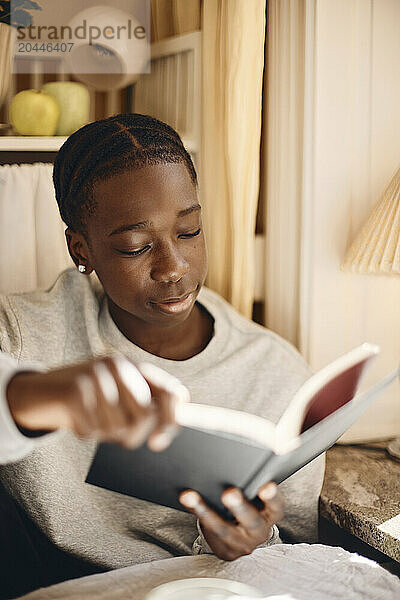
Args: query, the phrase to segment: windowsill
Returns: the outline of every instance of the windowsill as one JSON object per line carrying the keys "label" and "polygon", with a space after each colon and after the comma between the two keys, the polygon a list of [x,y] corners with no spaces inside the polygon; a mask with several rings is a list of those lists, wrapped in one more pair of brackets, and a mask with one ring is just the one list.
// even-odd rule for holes
{"label": "windowsill", "polygon": [[400,463],[389,457],[385,450],[387,442],[367,444],[368,448],[356,446],[335,446],[327,452],[325,478],[320,500],[320,514],[322,518],[338,526],[382,553],[400,563]]}

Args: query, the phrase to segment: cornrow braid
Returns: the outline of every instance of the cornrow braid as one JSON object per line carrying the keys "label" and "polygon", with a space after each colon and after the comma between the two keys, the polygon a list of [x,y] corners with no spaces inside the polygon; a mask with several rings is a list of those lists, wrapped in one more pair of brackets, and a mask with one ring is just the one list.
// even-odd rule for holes
{"label": "cornrow braid", "polygon": [[94,183],[98,180],[103,179],[130,169],[136,169],[149,165],[164,163],[184,163],[195,186],[197,186],[197,176],[192,160],[176,131],[167,124],[152,117],[135,113],[121,113],[108,118],[92,122],[82,127],[69,136],[58,152],[54,163],[53,178],[56,198],[62,220],[73,230],[86,233],[87,217],[94,212],[96,205],[94,194]]}

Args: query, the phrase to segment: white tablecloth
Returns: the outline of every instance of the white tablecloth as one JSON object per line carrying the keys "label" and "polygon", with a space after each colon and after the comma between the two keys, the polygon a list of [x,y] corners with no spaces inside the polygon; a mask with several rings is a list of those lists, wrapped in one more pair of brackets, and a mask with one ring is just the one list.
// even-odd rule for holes
{"label": "white tablecloth", "polygon": [[215,577],[236,580],[254,586],[264,592],[266,599],[284,595],[286,600],[400,600],[400,580],[372,561],[353,553],[348,552],[340,548],[321,545],[298,544],[294,545],[283,544],[256,550],[250,555],[242,557],[232,562],[225,562],[212,555],[189,556],[166,559],[125,568],[66,582],[33,592],[23,597],[27,600],[93,600],[143,600],[148,592],[157,585],[176,579],[195,577]]}

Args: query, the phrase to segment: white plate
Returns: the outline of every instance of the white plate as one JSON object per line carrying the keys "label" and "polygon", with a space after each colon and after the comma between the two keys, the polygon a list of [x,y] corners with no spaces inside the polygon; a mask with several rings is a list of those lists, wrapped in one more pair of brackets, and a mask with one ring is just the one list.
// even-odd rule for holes
{"label": "white plate", "polygon": [[260,590],[239,582],[226,579],[214,578],[189,578],[172,581],[154,588],[144,599],[147,600],[223,600],[236,594],[239,598],[242,595],[257,598],[265,596]]}

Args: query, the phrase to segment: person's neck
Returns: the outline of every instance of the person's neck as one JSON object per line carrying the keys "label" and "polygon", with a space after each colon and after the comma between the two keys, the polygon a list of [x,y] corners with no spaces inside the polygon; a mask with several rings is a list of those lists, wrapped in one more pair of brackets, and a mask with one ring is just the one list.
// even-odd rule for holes
{"label": "person's neck", "polygon": [[160,328],[140,320],[128,313],[119,309],[108,298],[109,311],[114,323],[127,339],[142,349],[159,357],[177,361],[189,359],[203,350],[209,342],[213,334],[213,318],[196,302],[188,318],[184,321],[173,327]]}

